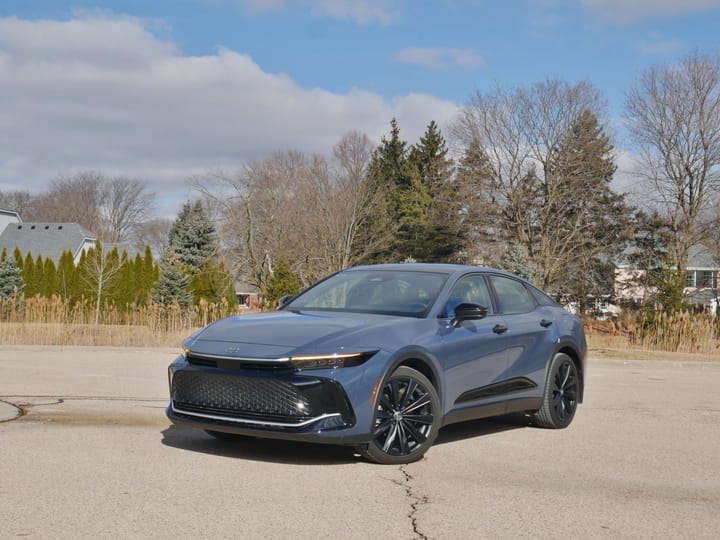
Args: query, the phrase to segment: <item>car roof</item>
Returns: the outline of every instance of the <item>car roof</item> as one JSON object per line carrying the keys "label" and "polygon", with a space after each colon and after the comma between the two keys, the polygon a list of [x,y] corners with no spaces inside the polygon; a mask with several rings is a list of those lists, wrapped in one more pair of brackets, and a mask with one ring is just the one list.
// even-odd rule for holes
{"label": "car roof", "polygon": [[506,275],[521,279],[517,276],[506,271],[490,267],[454,264],[438,263],[390,263],[384,264],[358,266],[349,268],[343,271],[370,270],[415,271],[422,272],[440,272],[450,274],[456,274],[472,272],[492,272]]}

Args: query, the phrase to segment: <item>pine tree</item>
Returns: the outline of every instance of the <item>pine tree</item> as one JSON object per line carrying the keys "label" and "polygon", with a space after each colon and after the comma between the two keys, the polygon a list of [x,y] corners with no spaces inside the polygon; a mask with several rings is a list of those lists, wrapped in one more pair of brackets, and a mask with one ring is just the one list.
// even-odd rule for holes
{"label": "pine tree", "polygon": [[506,251],[501,261],[501,268],[526,279],[531,279],[533,274],[533,270],[529,260],[529,255],[525,245],[514,243]]}
{"label": "pine tree", "polygon": [[175,301],[183,308],[188,307],[192,302],[193,298],[192,293],[189,288],[190,280],[189,274],[182,266],[178,258],[171,254],[160,266],[160,272],[158,281],[152,291],[152,297],[154,302],[166,305],[170,305]]}
{"label": "pine tree", "polygon": [[281,257],[276,266],[273,274],[264,293],[264,302],[266,307],[273,309],[277,307],[279,299],[287,295],[296,295],[300,290],[300,284],[297,276],[293,273],[289,264],[285,257]]}
{"label": "pine tree", "polygon": [[556,150],[540,193],[540,210],[537,225],[536,278],[541,286],[547,288],[553,282],[556,293],[572,294],[581,305],[587,303],[587,298],[613,294],[613,290],[604,259],[617,253],[622,247],[630,229],[630,211],[624,203],[624,197],[613,192],[610,185],[616,168],[613,155],[613,147],[592,111],[585,110],[575,121]]}
{"label": "pine tree", "polygon": [[178,259],[180,263],[189,267],[192,272],[199,270],[217,251],[218,238],[216,229],[206,212],[200,200],[193,203],[189,202],[185,203],[169,232],[169,248]]}
{"label": "pine tree", "polygon": [[0,264],[0,298],[6,299],[22,291],[25,287],[23,279],[22,271],[18,266],[14,257],[9,257],[5,256]]}
{"label": "pine tree", "polygon": [[422,197],[422,203],[417,207],[419,211],[412,226],[415,246],[412,255],[416,259],[431,262],[446,262],[462,245],[460,218],[460,209],[455,193],[455,187],[452,180],[453,162],[447,157],[448,151],[445,141],[436,123],[432,120],[417,145],[412,146],[409,156],[409,162],[416,172],[419,183],[414,189],[414,193]]}

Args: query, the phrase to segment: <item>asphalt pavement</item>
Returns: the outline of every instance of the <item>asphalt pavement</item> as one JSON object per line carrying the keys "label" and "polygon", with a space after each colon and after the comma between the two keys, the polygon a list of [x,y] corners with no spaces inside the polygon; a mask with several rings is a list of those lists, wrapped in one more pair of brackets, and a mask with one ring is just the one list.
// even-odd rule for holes
{"label": "asphalt pavement", "polygon": [[478,538],[718,538],[720,517],[720,362],[590,360],[585,401],[570,428],[558,431],[530,428],[522,418],[477,421],[446,427],[422,461],[401,467],[367,464],[349,448],[249,439],[238,444],[215,440],[204,433],[170,425],[163,413],[167,400],[167,368],[176,350],[0,346],[0,539],[167,538],[309,538],[471,539]]}

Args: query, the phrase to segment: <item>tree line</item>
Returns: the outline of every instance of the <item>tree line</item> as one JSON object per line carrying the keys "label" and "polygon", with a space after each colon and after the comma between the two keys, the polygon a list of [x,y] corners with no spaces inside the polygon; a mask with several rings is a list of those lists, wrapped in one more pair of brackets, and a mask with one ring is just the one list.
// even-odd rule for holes
{"label": "tree line", "polygon": [[[22,192],[0,193],[0,204],[27,212],[45,212],[43,220],[56,219],[50,208],[42,205],[47,196],[56,205],[73,212],[62,220],[77,221],[113,239],[134,239],[158,245],[162,254],[155,298],[170,298],[183,304],[193,297],[229,295],[230,283],[239,278],[257,287],[271,299],[311,284],[329,273],[361,263],[414,261],[486,264],[507,269],[528,278],[558,297],[577,301],[581,306],[590,297],[612,293],[614,262],[621,255],[634,266],[646,270],[635,285],[658,291],[646,301],[681,307],[690,246],[701,242],[720,254],[717,236],[720,163],[720,56],[693,52],[677,64],[646,69],[626,95],[624,119],[639,160],[636,175],[644,189],[643,207],[634,207],[625,195],[612,190],[618,162],[601,93],[589,82],[570,83],[556,78],[521,87],[499,87],[473,93],[449,129],[449,142],[433,120],[416,143],[402,139],[401,127],[394,118],[388,133],[377,146],[364,133],[350,131],[339,140],[328,156],[307,155],[295,150],[282,151],[246,165],[239,173],[213,172],[194,180],[202,200],[186,203],[174,224],[149,220],[154,196],[145,190],[141,182],[106,178],[95,173],[54,180],[47,195],[32,197]],[[57,199],[73,194],[80,204],[57,205]]]}

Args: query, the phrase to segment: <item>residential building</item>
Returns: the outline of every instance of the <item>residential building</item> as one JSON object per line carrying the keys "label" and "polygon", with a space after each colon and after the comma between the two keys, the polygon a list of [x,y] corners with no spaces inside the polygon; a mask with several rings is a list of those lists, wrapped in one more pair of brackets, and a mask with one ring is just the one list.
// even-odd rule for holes
{"label": "residential building", "polygon": [[2,233],[7,226],[11,224],[21,224],[22,220],[17,212],[0,208],[0,233]]}
{"label": "residential building", "polygon": [[[691,246],[688,255],[688,263],[686,279],[685,295],[690,304],[707,309],[717,315],[719,289],[718,288],[718,276],[720,272],[720,257],[705,246],[698,244]],[[615,274],[615,297],[618,302],[633,302],[637,304],[645,304],[656,292],[655,288],[644,283],[645,270],[632,267],[626,259],[617,264]]]}
{"label": "residential building", "polygon": [[82,253],[95,246],[96,240],[95,235],[77,223],[24,223],[20,222],[7,225],[0,235],[0,253],[4,248],[8,254],[12,254],[17,246],[24,257],[30,252],[34,258],[40,255],[45,259],[50,257],[57,264],[63,252],[70,251],[76,264],[78,264]]}

